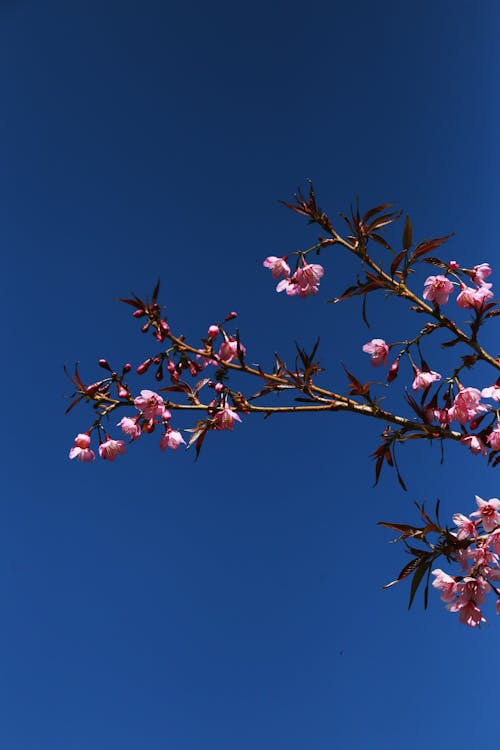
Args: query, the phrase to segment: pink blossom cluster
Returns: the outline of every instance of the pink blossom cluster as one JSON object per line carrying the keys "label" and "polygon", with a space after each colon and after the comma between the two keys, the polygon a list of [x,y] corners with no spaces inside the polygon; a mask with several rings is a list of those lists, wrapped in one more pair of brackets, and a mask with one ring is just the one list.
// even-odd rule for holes
{"label": "pink blossom cluster", "polygon": [[276,290],[278,293],[284,291],[290,296],[298,296],[302,298],[316,294],[318,290],[320,281],[324,274],[324,270],[322,266],[318,264],[307,264],[303,258],[301,266],[300,264],[292,275],[290,268],[285,258],[279,258],[275,256],[269,256],[263,262],[264,267],[270,268],[273,278],[285,277],[277,284]]}
{"label": "pink blossom cluster", "polygon": [[453,577],[439,568],[432,571],[435,578],[432,585],[441,591],[441,598],[446,604],[449,611],[458,613],[460,621],[470,627],[475,627],[486,621],[481,610],[485,600],[485,594],[493,590],[497,596],[496,611],[500,615],[500,590],[492,583],[500,581],[499,557],[500,553],[500,500],[496,498],[485,500],[476,495],[477,510],[468,516],[458,513],[454,514],[452,519],[456,529],[452,534],[462,545],[455,555],[455,560],[461,565],[463,575]]}
{"label": "pink blossom cluster", "polygon": [[[466,272],[474,283],[473,288],[460,281],[460,291],[456,300],[459,307],[466,309],[474,309],[479,312],[483,309],[487,301],[493,297],[492,284],[484,282],[493,271],[487,262],[476,265],[472,270]],[[427,300],[442,305],[447,303],[450,295],[453,291],[454,284],[444,275],[433,275],[425,279],[423,297]],[[449,265],[450,271],[458,270],[460,266],[453,260]]]}
{"label": "pink blossom cluster", "polygon": [[[117,425],[121,428],[122,432],[133,441],[139,438],[142,432],[150,433],[154,431],[156,424],[162,424],[166,429],[160,441],[160,447],[163,451],[167,448],[175,450],[185,443],[181,433],[173,429],[169,423],[171,412],[167,409],[161,396],[151,390],[142,390],[134,400],[134,405],[140,413],[134,417],[124,416]],[[77,458],[85,463],[95,459],[95,454],[90,448],[91,437],[88,433],[76,435],[74,444],[69,453],[69,459]],[[114,461],[118,455],[124,454],[126,450],[124,440],[116,440],[107,435],[105,440],[100,442],[99,449],[100,458],[110,461]]]}

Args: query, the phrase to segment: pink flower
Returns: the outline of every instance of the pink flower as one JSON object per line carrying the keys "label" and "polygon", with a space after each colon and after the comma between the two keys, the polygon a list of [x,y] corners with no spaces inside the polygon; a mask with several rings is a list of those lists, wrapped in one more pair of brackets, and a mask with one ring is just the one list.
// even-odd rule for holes
{"label": "pink flower", "polygon": [[436,577],[432,583],[432,586],[442,591],[441,599],[446,602],[451,602],[453,599],[457,589],[457,583],[455,579],[440,569],[436,569],[431,572]]}
{"label": "pink flower", "polygon": [[468,387],[461,389],[455,398],[452,406],[448,411],[452,419],[456,419],[463,425],[468,421],[480,414],[488,411],[488,407],[484,405],[480,404],[481,396],[481,392],[475,388]]}
{"label": "pink flower", "polygon": [[497,422],[495,429],[491,432],[487,439],[487,441],[492,449],[493,450],[500,450],[500,423]]}
{"label": "pink flower", "polygon": [[477,533],[476,524],[479,523],[474,521],[468,517],[460,513],[455,513],[452,518],[454,524],[459,529],[456,535],[458,540],[463,540],[469,538],[470,536],[477,537]]}
{"label": "pink flower", "polygon": [[486,622],[486,620],[482,615],[481,611],[472,600],[463,606],[459,608],[459,621],[464,624],[470,627],[474,627],[479,626],[482,622]]}
{"label": "pink flower", "polygon": [[142,412],[145,419],[148,420],[153,420],[156,416],[168,419],[172,416],[165,406],[163,400],[159,394],[149,390],[142,390],[140,393],[141,395],[134,399],[134,404],[137,409]]}
{"label": "pink flower", "polygon": [[457,302],[458,306],[464,309],[474,309],[479,312],[484,306],[487,300],[494,296],[491,290],[492,284],[483,284],[475,289],[461,284],[461,290],[457,298]]}
{"label": "pink flower", "polygon": [[72,459],[76,458],[83,462],[89,462],[95,460],[95,453],[89,448],[91,440],[89,435],[85,433],[78,434],[74,440],[75,445],[71,449],[69,453],[69,458]]}
{"label": "pink flower", "polygon": [[389,347],[385,341],[381,339],[373,339],[362,347],[362,351],[371,355],[371,364],[374,366],[378,366],[382,364],[387,365],[387,360],[389,351]]}
{"label": "pink flower", "polygon": [[324,274],[324,270],[322,266],[318,264],[305,264],[303,265],[297,269],[291,278],[284,279],[277,284],[276,291],[279,292],[285,290],[287,295],[293,296],[297,295],[302,298],[306,297],[310,294],[316,294],[319,286],[320,280]]}
{"label": "pink flower", "polygon": [[477,265],[473,267],[474,274],[473,279],[473,283],[480,287],[483,284],[485,279],[491,275],[492,270],[488,263],[482,263]]}
{"label": "pink flower", "polygon": [[484,500],[477,496],[475,498],[479,509],[470,515],[480,517],[483,527],[486,532],[490,532],[494,530],[496,526],[500,525],[500,515],[498,512],[500,508],[500,500],[493,498],[487,501]]}
{"label": "pink flower", "polygon": [[290,273],[290,268],[284,258],[273,256],[268,256],[263,262],[263,266],[270,269],[272,274],[273,278],[278,278],[282,275],[287,278],[289,277]]}
{"label": "pink flower", "polygon": [[487,448],[479,436],[475,435],[468,435],[461,438],[460,443],[469,447],[469,448],[474,455],[487,455]]}
{"label": "pink flower", "polygon": [[492,399],[500,403],[500,386],[496,383],[491,386],[482,390],[481,393],[482,397]]}
{"label": "pink flower", "polygon": [[444,275],[439,275],[435,276],[431,276],[426,279],[423,286],[426,287],[423,294],[424,299],[434,302],[439,305],[442,305],[448,302],[449,296],[453,290],[453,285]]}
{"label": "pink flower", "polygon": [[432,383],[440,380],[442,376],[438,373],[433,371],[421,371],[418,367],[414,367],[415,376],[412,385],[413,390],[415,391],[419,389],[425,390],[429,388]]}
{"label": "pink flower", "polygon": [[460,267],[458,263],[454,260],[450,260],[448,264],[449,269],[452,270],[458,270]]}
{"label": "pink flower", "polygon": [[[218,355],[219,359],[225,362],[231,362],[233,359],[238,357],[238,343],[236,339],[230,337],[221,344]],[[240,342],[239,345],[240,350],[243,356],[246,354],[246,349]]]}
{"label": "pink flower", "polygon": [[213,418],[213,430],[232,430],[235,421],[241,422],[241,419],[237,413],[230,408],[227,403],[222,410],[216,412]]}
{"label": "pink flower", "polygon": [[443,425],[449,424],[452,420],[449,414],[447,409],[443,409],[435,408],[431,406],[424,407],[424,412],[426,419],[430,422],[434,420],[438,422]]}
{"label": "pink flower", "polygon": [[99,454],[101,458],[111,461],[114,461],[118,454],[124,454],[126,449],[123,440],[114,440],[108,437],[106,441],[100,444],[99,449]]}
{"label": "pink flower", "polygon": [[[490,534],[485,543],[492,546],[495,553],[500,553],[500,529],[497,529]],[[491,578],[498,580],[499,575],[500,571],[497,570],[495,575],[490,575]]]}
{"label": "pink flower", "polygon": [[180,432],[172,429],[168,429],[162,437],[160,442],[160,446],[161,450],[165,450],[167,447],[173,450],[177,450],[181,444],[186,444]]}
{"label": "pink flower", "polygon": [[123,433],[131,437],[132,441],[136,439],[141,435],[141,429],[136,420],[132,418],[128,417],[123,417],[117,426],[121,427]]}

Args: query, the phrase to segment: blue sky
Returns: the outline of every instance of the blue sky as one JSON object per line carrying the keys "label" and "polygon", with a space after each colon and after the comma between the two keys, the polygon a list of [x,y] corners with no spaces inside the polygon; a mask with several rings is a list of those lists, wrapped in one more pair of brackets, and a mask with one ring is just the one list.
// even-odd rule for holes
{"label": "blue sky", "polygon": [[[76,465],[66,458],[75,434],[87,428],[92,417],[83,408],[63,417],[70,388],[62,369],[78,360],[89,381],[98,378],[97,358],[139,363],[152,348],[117,297],[148,292],[160,274],[163,304],[175,329],[198,337],[230,310],[238,309],[240,333],[252,360],[269,365],[274,349],[291,359],[294,339],[308,345],[320,333],[326,383],[342,388],[341,360],[357,373],[373,376],[360,345],[373,336],[395,339],[405,319],[394,305],[370,304],[371,331],[366,332],[357,303],[328,307],[324,301],[346,288],[355,270],[350,259],[324,257],[326,272],[317,298],[301,301],[276,295],[261,259],[306,246],[317,235],[277,203],[312,177],[322,204],[335,216],[358,195],[365,208],[392,199],[411,214],[418,238],[458,232],[445,252],[467,264],[497,262],[498,150],[498,6],[495,2],[349,3],[165,3],[4,0],[0,5],[0,80],[3,102],[0,120],[0,233],[6,270],[2,277],[5,349],[2,446],[5,490],[0,508],[0,745],[8,750],[199,749],[408,748],[470,745],[459,715],[479,672],[483,714],[488,715],[496,694],[498,620],[474,634],[458,624],[433,594],[429,611],[406,611],[408,588],[379,589],[397,573],[405,558],[376,520],[413,520],[412,500],[442,498],[443,515],[472,509],[473,495],[498,496],[496,473],[456,447],[441,467],[438,450],[421,445],[400,455],[409,490],[404,496],[391,474],[373,490],[372,452],[381,426],[342,415],[261,420],[247,418],[230,434],[213,434],[197,463],[191,453],[160,453],[154,436],[135,445],[113,464]],[[494,347],[492,327],[485,339]]]}

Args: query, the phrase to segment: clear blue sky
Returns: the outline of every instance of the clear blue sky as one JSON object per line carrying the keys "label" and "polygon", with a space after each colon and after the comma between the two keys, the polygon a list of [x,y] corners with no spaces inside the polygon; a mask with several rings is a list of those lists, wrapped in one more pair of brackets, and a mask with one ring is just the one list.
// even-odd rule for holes
{"label": "clear blue sky", "polygon": [[78,359],[88,379],[98,378],[97,358],[139,362],[151,348],[117,298],[131,291],[148,292],[159,274],[171,324],[194,337],[235,307],[250,360],[269,365],[274,348],[291,357],[294,338],[307,344],[320,332],[329,385],[343,384],[340,359],[360,374],[373,374],[359,347],[372,335],[393,339],[397,308],[372,304],[372,330],[366,333],[356,304],[332,307],[324,302],[348,285],[353,266],[331,259],[317,299],[302,301],[277,296],[261,259],[300,247],[316,236],[276,202],[312,177],[322,202],[334,215],[359,194],[364,207],[393,199],[411,213],[419,237],[458,232],[446,253],[467,263],[489,261],[498,273],[498,4],[492,0],[447,2],[205,2],[6,0],[0,3],[0,238],[6,271],[1,275],[4,336],[2,453],[5,489],[0,508],[0,746],[6,750],[278,750],[349,748],[469,748],[471,730],[461,716],[473,690],[480,689],[482,718],[496,709],[500,621],[471,633],[446,612],[433,593],[429,612],[406,610],[408,587],[381,591],[405,560],[401,549],[388,544],[391,534],[375,526],[377,519],[412,520],[412,500],[442,498],[444,515],[472,509],[473,495],[498,496],[498,474],[457,447],[440,467],[438,451],[424,445],[401,456],[410,491],[404,496],[391,474],[374,491],[371,453],[381,426],[341,416],[261,421],[248,418],[230,434],[214,434],[196,464],[191,453],[160,453],[154,440],[139,442],[113,464],[80,465],[66,459],[74,435],[88,427],[91,415],[82,408],[63,418],[69,386],[62,368]]}

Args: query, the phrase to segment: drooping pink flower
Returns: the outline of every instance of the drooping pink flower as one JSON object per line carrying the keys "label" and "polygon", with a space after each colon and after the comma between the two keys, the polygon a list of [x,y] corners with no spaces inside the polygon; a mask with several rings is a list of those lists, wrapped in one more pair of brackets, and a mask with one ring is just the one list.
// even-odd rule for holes
{"label": "drooping pink flower", "polygon": [[423,297],[429,301],[432,301],[439,305],[442,305],[448,302],[449,296],[453,290],[453,284],[443,275],[439,275],[435,276],[429,276],[424,283],[424,288]]}
{"label": "drooping pink flower", "polygon": [[481,394],[483,398],[487,398],[492,399],[500,403],[500,386],[496,383],[491,386],[487,388],[482,389]]}
{"label": "drooping pink flower", "polygon": [[95,460],[95,453],[89,448],[91,440],[89,435],[85,433],[79,433],[74,440],[74,444],[69,453],[69,458],[72,459],[76,458],[83,462],[89,462]]}
{"label": "drooping pink flower", "polygon": [[432,586],[442,591],[441,599],[446,602],[451,602],[455,595],[457,588],[457,584],[456,579],[440,569],[436,569],[431,572],[436,577],[432,583]]}
{"label": "drooping pink flower", "polygon": [[236,412],[230,408],[228,404],[226,404],[222,410],[216,412],[213,418],[213,429],[218,430],[232,430],[234,426],[235,421],[241,422],[242,420]]}
{"label": "drooping pink flower", "polygon": [[500,423],[497,422],[495,429],[491,432],[487,439],[487,441],[492,449],[493,450],[500,450]]}
{"label": "drooping pink flower", "polygon": [[[230,362],[234,359],[238,357],[238,341],[230,336],[229,338],[222,343],[219,350],[218,355],[219,359],[225,362]],[[239,348],[243,356],[246,354],[246,348],[239,342]]]}
{"label": "drooping pink flower", "polygon": [[124,454],[126,450],[125,443],[121,440],[114,440],[108,437],[107,440],[100,444],[99,449],[99,453],[100,457],[106,460],[114,461],[118,454]]}
{"label": "drooping pink flower", "polygon": [[480,403],[481,397],[481,393],[477,388],[468,387],[461,389],[455,398],[453,404],[448,411],[452,419],[456,419],[463,425],[468,421],[480,414],[488,411],[488,407]]}
{"label": "drooping pink flower", "polygon": [[485,305],[487,300],[493,297],[493,292],[491,292],[492,284],[483,284],[477,288],[468,287],[461,283],[461,290],[457,298],[457,302],[458,306],[464,309],[474,309],[479,312]]}
{"label": "drooping pink flower", "polygon": [[273,256],[268,256],[263,262],[263,266],[270,269],[272,274],[273,278],[278,278],[281,276],[288,278],[290,275],[290,268],[285,259],[285,258]]}
{"label": "drooping pink flower", "polygon": [[362,351],[371,355],[371,363],[373,366],[386,365],[389,351],[389,347],[383,339],[372,339],[371,341],[363,345]]}
{"label": "drooping pink flower", "polygon": [[493,498],[487,501],[484,500],[478,496],[475,496],[476,502],[478,506],[478,510],[472,513],[471,516],[480,518],[484,529],[486,532],[490,532],[494,530],[496,526],[500,525],[500,516],[499,512],[500,506],[500,500]]}
{"label": "drooping pink flower", "polygon": [[487,448],[480,437],[477,435],[468,435],[461,438],[460,443],[468,447],[474,455],[487,455],[488,451]]}
{"label": "drooping pink flower", "polygon": [[150,390],[142,390],[140,393],[141,395],[134,399],[134,404],[137,409],[142,412],[145,419],[150,420],[156,417],[163,417],[164,419],[168,419],[172,416],[165,406],[163,400],[160,395]]}
{"label": "drooping pink flower", "polygon": [[452,518],[453,522],[458,529],[456,536],[458,540],[463,540],[469,538],[470,536],[477,537],[477,530],[476,526],[478,522],[474,521],[470,518],[460,513],[455,513]]}
{"label": "drooping pink flower", "polygon": [[173,450],[177,450],[181,444],[186,444],[180,432],[172,429],[168,429],[162,437],[160,442],[160,446],[161,450],[166,450],[164,449],[169,448]]}
{"label": "drooping pink flower", "polygon": [[117,426],[121,427],[123,433],[131,437],[131,441],[137,439],[141,434],[141,429],[137,422],[137,420],[129,417],[123,417]]}
{"label": "drooping pink flower", "polygon": [[473,601],[469,601],[463,606],[458,608],[460,622],[470,627],[475,627],[486,621],[480,610]]}
{"label": "drooping pink flower", "polygon": [[452,420],[447,409],[442,409],[429,406],[424,407],[424,413],[427,420],[431,423],[434,419],[442,425],[449,424]]}
{"label": "drooping pink flower", "polygon": [[473,267],[474,275],[472,280],[475,285],[480,286],[484,283],[485,279],[491,275],[492,271],[491,266],[487,263],[481,263]]}
{"label": "drooping pink flower", "polygon": [[277,293],[286,290],[286,294],[290,296],[298,296],[302,298],[306,297],[310,294],[316,294],[319,286],[320,280],[324,274],[324,270],[322,266],[318,264],[304,264],[296,270],[292,276],[279,282],[276,288]]}
{"label": "drooping pink flower", "polygon": [[[494,531],[490,534],[485,542],[486,545],[492,546],[495,553],[500,553],[500,528]],[[500,576],[500,571],[497,569],[495,573],[492,576],[490,571],[490,577],[494,579],[498,580]]]}
{"label": "drooping pink flower", "polygon": [[422,371],[418,368],[414,366],[414,370],[415,376],[412,384],[412,388],[415,392],[419,389],[426,390],[432,383],[440,380],[442,376],[438,373],[433,371]]}

